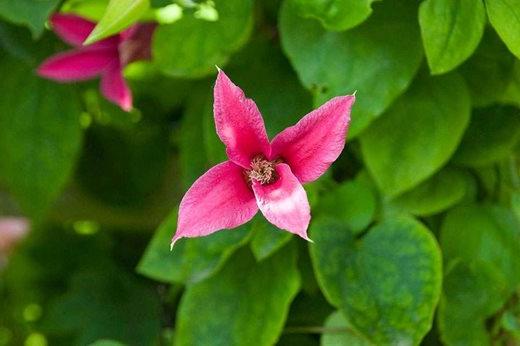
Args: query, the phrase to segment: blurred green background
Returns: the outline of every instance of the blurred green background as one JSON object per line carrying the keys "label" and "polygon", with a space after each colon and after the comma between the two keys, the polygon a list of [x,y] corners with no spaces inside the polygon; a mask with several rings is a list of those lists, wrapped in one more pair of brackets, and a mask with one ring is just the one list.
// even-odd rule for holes
{"label": "blurred green background", "polygon": [[[176,0],[110,0],[57,0],[0,0],[0,345],[44,346],[49,345],[300,345],[520,345],[520,0]],[[177,209],[181,196],[199,175],[225,158],[224,148],[215,134],[212,111],[212,89],[217,65],[260,106],[270,138],[333,96],[357,93],[346,149],[325,176],[305,187],[312,205],[311,244],[269,225],[260,215],[238,229],[219,232],[205,238],[181,240],[171,253],[168,246],[176,227]],[[44,23],[54,11],[72,12],[100,22],[98,32],[111,35],[142,19],[160,23],[153,37],[152,61],[128,65],[124,73],[134,96],[135,109],[127,114],[100,96],[97,81],[63,85],[36,77],[35,68],[46,58],[67,48]],[[6,236],[12,216],[31,223],[23,240]]]}

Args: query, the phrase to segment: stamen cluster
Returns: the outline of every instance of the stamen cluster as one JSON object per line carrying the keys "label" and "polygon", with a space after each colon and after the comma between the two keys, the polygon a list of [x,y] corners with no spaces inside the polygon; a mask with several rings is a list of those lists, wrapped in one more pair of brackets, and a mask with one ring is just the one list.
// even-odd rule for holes
{"label": "stamen cluster", "polygon": [[254,180],[257,181],[263,185],[271,183],[275,181],[276,177],[276,173],[275,169],[276,161],[270,161],[260,155],[253,158],[251,162],[251,169],[246,170],[246,174],[248,182],[250,183]]}

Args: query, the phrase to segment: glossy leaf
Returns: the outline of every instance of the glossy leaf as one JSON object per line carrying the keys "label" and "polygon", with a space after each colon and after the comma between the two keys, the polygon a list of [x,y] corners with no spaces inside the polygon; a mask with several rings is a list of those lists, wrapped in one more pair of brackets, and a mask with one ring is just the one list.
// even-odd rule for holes
{"label": "glossy leaf", "polygon": [[0,0],[0,18],[3,18],[13,23],[27,26],[31,31],[34,37],[39,37],[43,32],[45,23],[50,15],[60,2],[60,0]]}
{"label": "glossy leaf", "polygon": [[416,12],[415,6],[406,6],[403,1],[385,1],[374,4],[374,13],[367,21],[357,28],[344,32],[327,32],[317,20],[300,18],[291,2],[286,0],[282,6],[279,23],[283,48],[305,87],[313,92],[316,104],[322,104],[333,96],[350,94],[357,90],[356,103],[352,112],[352,121],[349,131],[350,138],[360,133],[373,120],[377,117],[408,87],[422,60],[422,50],[418,25],[415,20]]}
{"label": "glossy leaf", "polygon": [[457,67],[473,53],[477,47],[483,34],[486,21],[486,15],[484,5],[481,0],[426,0],[421,3],[419,14],[419,18],[424,47],[430,68],[432,74],[441,74],[449,71]]}
{"label": "glossy leaf", "polygon": [[460,71],[462,75],[465,79],[469,88],[473,105],[479,107],[489,106],[501,99],[508,85],[514,76],[513,71],[515,59],[508,51],[497,35],[490,29],[488,29],[475,53],[470,59],[461,66]]}
{"label": "glossy leaf", "polygon": [[474,110],[471,121],[459,147],[453,158],[454,162],[465,165],[474,166],[483,166],[488,165],[503,159],[509,156],[520,139],[520,111],[518,108],[506,106],[496,106]]}
{"label": "glossy leaf", "polygon": [[140,19],[145,12],[149,9],[150,5],[149,0],[110,0],[107,6],[104,14],[94,29],[89,35],[83,44],[91,44],[102,39],[115,34],[125,29]]}
{"label": "glossy leaf", "polygon": [[318,206],[313,211],[313,215],[325,215],[333,217],[344,222],[352,232],[359,233],[364,229],[373,221],[376,210],[376,198],[370,186],[357,178],[356,180],[345,182],[335,188],[328,190],[326,194],[320,198]]}
{"label": "glossy leaf", "polygon": [[469,95],[465,84],[461,77],[455,74],[431,78],[422,77],[417,79],[408,92],[404,95],[379,119],[365,132],[361,139],[363,157],[370,172],[382,192],[389,196],[394,196],[412,188],[431,176],[447,162],[456,149],[469,122],[470,110],[470,104]]}
{"label": "glossy leaf", "polygon": [[238,229],[221,231],[207,237],[191,239],[184,239],[178,242],[170,252],[170,243],[176,228],[177,218],[177,211],[175,208],[156,232],[137,267],[137,271],[141,274],[162,282],[194,283],[206,279],[219,270],[232,253],[246,242],[249,232],[247,224]]}
{"label": "glossy leaf", "polygon": [[342,311],[336,311],[328,317],[324,325],[324,332],[321,337],[320,346],[369,346],[373,344],[370,342],[357,332],[353,330],[351,325],[341,312]]}
{"label": "glossy leaf", "polygon": [[520,283],[520,246],[520,224],[511,211],[499,207],[468,205],[453,210],[448,213],[442,225],[441,232],[441,245],[446,263],[458,258],[467,263],[477,260],[494,267],[497,272],[507,279],[509,286],[512,290]]}
{"label": "glossy leaf", "polygon": [[218,13],[218,20],[212,21],[196,18],[192,15],[187,14],[173,24],[160,26],[156,31],[153,43],[153,56],[158,66],[164,73],[176,77],[200,77],[216,72],[215,64],[223,68],[232,53],[236,52],[247,40],[252,28],[252,0],[215,0],[215,8]]}
{"label": "glossy leaf", "polygon": [[346,30],[356,26],[366,20],[372,12],[371,4],[377,0],[317,0],[294,0],[295,6],[301,16],[305,17],[318,19],[327,30],[338,31]]}
{"label": "glossy leaf", "polygon": [[512,53],[518,58],[520,59],[520,35],[517,34],[520,32],[520,0],[485,0],[489,20],[496,31]]}
{"label": "glossy leaf", "polygon": [[443,293],[440,303],[438,317],[438,324],[442,340],[448,345],[491,345],[491,338],[486,326],[488,319],[499,310],[507,298],[507,286],[503,276],[496,272],[493,267],[477,261],[470,264],[456,260],[444,278]]}
{"label": "glossy leaf", "polygon": [[296,266],[296,253],[294,248],[290,246],[257,264],[248,249],[242,250],[233,255],[219,273],[207,280],[188,287],[182,298],[177,316],[176,345],[253,345],[264,346],[273,345],[280,336],[291,302],[300,288],[300,278]]}
{"label": "glossy leaf", "polygon": [[79,119],[80,112],[79,99],[74,88],[67,87],[40,79],[36,76],[30,67],[8,59],[1,59],[0,74],[3,80],[0,87],[0,150],[3,156],[0,162],[0,176],[25,212],[35,218],[43,216],[69,179],[79,151],[82,137]]}
{"label": "glossy leaf", "polygon": [[425,216],[436,214],[460,202],[467,192],[467,187],[469,176],[463,171],[450,168],[446,168],[436,174],[416,187],[393,199],[388,202],[393,208],[408,212],[414,215]]}
{"label": "glossy leaf", "polygon": [[314,268],[320,285],[328,300],[334,305],[340,308],[355,328],[375,344],[417,344],[431,327],[433,313],[439,297],[441,285],[441,263],[440,252],[434,238],[427,228],[411,218],[391,218],[371,228],[366,236],[357,241],[343,224],[331,219],[321,219],[312,225],[311,237],[316,243],[310,248]]}

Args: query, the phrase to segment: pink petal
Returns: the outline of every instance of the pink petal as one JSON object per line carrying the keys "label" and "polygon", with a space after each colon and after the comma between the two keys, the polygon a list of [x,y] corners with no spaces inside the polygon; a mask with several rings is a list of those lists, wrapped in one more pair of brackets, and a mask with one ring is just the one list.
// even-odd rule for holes
{"label": "pink petal", "polygon": [[37,72],[40,76],[59,81],[73,81],[90,79],[97,76],[112,63],[118,59],[117,51],[106,49],[80,49],[54,55],[43,62],[39,67]]}
{"label": "pink petal", "polygon": [[307,235],[307,230],[310,220],[310,207],[305,190],[301,184],[291,171],[290,167],[286,164],[279,164],[275,167],[279,178],[272,184],[262,185],[257,182],[253,182],[253,189],[259,208],[268,221],[280,228],[298,235],[306,240],[310,240]]}
{"label": "pink petal", "polygon": [[61,14],[57,13],[51,16],[50,20],[54,32],[64,41],[72,46],[81,47],[84,41],[95,27],[95,23],[73,14]]}
{"label": "pink petal", "polygon": [[151,60],[151,49],[152,37],[157,25],[156,23],[146,23],[144,24],[136,24],[120,33],[121,41],[119,44],[120,60],[123,66],[125,66],[129,63],[141,60]]}
{"label": "pink petal", "polygon": [[[60,14],[59,13],[52,15],[50,20],[54,31],[62,40],[71,45],[77,47],[82,47],[85,40],[94,28],[96,23],[73,14]],[[120,39],[118,35],[115,35],[105,39],[88,46],[88,47],[101,48],[112,48],[116,49]]]}
{"label": "pink petal", "polygon": [[177,230],[172,243],[183,237],[196,237],[208,235],[217,231],[236,227],[250,221],[258,210],[253,192],[248,187],[243,175],[243,169],[230,161],[226,161],[215,166],[208,171],[196,181],[187,192],[183,198],[180,205]]}
{"label": "pink petal", "polygon": [[29,224],[28,220],[24,218],[14,217],[6,217],[4,218],[0,218],[0,255],[8,251],[19,241],[26,235],[29,229]]}
{"label": "pink petal", "polygon": [[305,116],[295,125],[284,130],[273,139],[272,146],[271,159],[282,158],[290,167],[295,176],[303,183],[314,181],[323,174],[338,157],[344,148],[350,117],[351,107],[355,100],[355,95],[334,98]]}
{"label": "pink petal", "polygon": [[263,120],[261,115],[255,103],[251,99],[247,99],[241,89],[232,83],[223,71],[219,70],[214,90],[214,112],[217,134],[226,146],[226,151],[230,160],[245,168],[249,168],[251,159],[260,154],[268,158],[270,151],[270,147]]}
{"label": "pink petal", "polygon": [[101,81],[101,91],[105,98],[112,102],[116,104],[125,111],[131,111],[132,107],[132,96],[131,91],[123,77],[121,65],[118,61],[111,66],[103,73]]}

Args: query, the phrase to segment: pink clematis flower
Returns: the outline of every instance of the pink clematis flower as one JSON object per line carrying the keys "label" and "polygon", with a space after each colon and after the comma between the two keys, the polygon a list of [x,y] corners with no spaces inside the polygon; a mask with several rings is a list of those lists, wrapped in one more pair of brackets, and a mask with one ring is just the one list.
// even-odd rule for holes
{"label": "pink clematis flower", "polygon": [[105,98],[121,107],[124,111],[130,111],[132,107],[132,94],[122,74],[123,69],[127,64],[139,60],[149,60],[151,56],[151,39],[157,24],[150,23],[134,25],[120,33],[87,46],[81,45],[95,27],[95,23],[78,16],[69,14],[54,14],[50,19],[54,32],[75,49],[66,52],[57,54],[44,61],[39,67],[37,72],[40,76],[61,82],[79,81],[86,80],[101,76],[101,92]]}
{"label": "pink clematis flower", "polygon": [[29,230],[29,223],[26,218],[14,217],[0,217],[0,269],[4,266],[7,261],[7,257],[16,245],[19,242],[26,236]]}
{"label": "pink clematis flower", "polygon": [[321,176],[338,157],[344,148],[350,117],[350,111],[355,99],[355,95],[336,97],[305,116],[295,125],[284,130],[269,142],[262,117],[254,101],[245,97],[243,91],[232,82],[220,69],[214,89],[214,115],[217,134],[225,145],[229,160],[216,165],[199,178],[186,193],[180,204],[177,230],[172,242],[172,246],[179,238],[205,236],[220,230],[237,227],[251,220],[259,209],[268,221],[280,228],[308,240],[307,231],[310,220],[310,208],[306,193],[302,184],[314,181]]}

